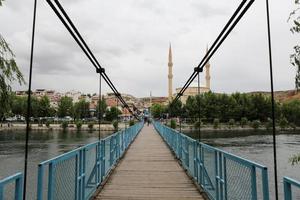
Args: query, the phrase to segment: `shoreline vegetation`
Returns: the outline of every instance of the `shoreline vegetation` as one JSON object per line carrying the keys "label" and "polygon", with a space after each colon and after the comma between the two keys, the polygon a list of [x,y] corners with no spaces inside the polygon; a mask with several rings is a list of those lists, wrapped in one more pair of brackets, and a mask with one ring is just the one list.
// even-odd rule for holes
{"label": "shoreline vegetation", "polygon": [[[57,123],[45,124],[41,124],[35,123],[30,125],[31,130],[50,130],[48,131],[55,130],[76,131],[98,131],[99,129],[99,124],[97,123],[92,123],[84,124],[80,125],[80,128],[77,127],[76,123],[70,123],[66,125]],[[0,132],[3,131],[21,130],[25,130],[26,128],[26,123],[4,123],[0,124]],[[125,124],[123,123],[118,123],[117,126],[119,127],[115,127],[114,124],[101,124],[101,131],[115,131],[125,129]],[[126,126],[128,129],[129,125],[127,122]]]}

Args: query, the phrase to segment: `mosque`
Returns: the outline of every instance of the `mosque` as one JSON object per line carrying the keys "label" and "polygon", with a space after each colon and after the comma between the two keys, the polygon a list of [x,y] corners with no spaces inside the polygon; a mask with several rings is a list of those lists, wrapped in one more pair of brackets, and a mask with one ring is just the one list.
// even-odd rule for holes
{"label": "mosque", "polygon": [[[170,101],[179,93],[182,88],[181,87],[177,88],[176,87],[176,92],[177,93],[173,94],[173,77],[172,70],[173,66],[172,57],[172,52],[171,45],[170,43],[169,49],[168,68],[168,100]],[[198,86],[197,82],[192,82],[188,88],[186,89],[184,93],[181,97],[181,100],[184,104],[189,96],[196,96],[198,93]],[[205,66],[205,82],[206,82],[205,86],[201,86],[200,84],[200,93],[202,93],[209,92],[210,90],[210,63],[208,62]]]}

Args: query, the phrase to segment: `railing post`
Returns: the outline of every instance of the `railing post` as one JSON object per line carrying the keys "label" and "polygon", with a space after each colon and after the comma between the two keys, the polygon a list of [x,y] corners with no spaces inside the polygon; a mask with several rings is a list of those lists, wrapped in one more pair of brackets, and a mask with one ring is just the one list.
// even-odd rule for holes
{"label": "railing post", "polygon": [[252,199],[255,200],[257,199],[257,192],[256,177],[256,166],[251,166],[251,187]]}
{"label": "railing post", "polygon": [[4,196],[3,191],[3,187],[4,187],[0,182],[0,199],[4,199],[3,196]]}
{"label": "railing post", "polygon": [[224,160],[222,152],[217,153],[219,154],[219,172],[220,184],[220,188],[219,192],[220,200],[221,200],[225,199],[223,198],[224,188],[224,174],[225,172],[223,173],[224,168],[221,166],[223,166],[223,162]]}
{"label": "railing post", "polygon": [[39,164],[38,167],[38,175],[37,190],[37,200],[42,200],[43,198],[43,180],[44,172],[44,168],[42,164]]}
{"label": "railing post", "polygon": [[110,139],[110,166],[112,166],[113,160],[113,135]]}
{"label": "railing post", "polygon": [[52,197],[54,189],[54,182],[55,166],[55,162],[51,162],[49,165],[49,172],[48,187],[48,196],[47,200],[52,200]]}
{"label": "railing post", "polygon": [[197,183],[198,182],[197,173],[197,163],[196,165],[197,161],[196,163],[197,155],[197,149],[196,151],[197,147],[196,141],[193,141],[193,146],[194,156],[193,160],[194,164],[194,170],[193,168],[194,171],[194,175],[193,173],[194,181],[195,179]]}
{"label": "railing post", "polygon": [[215,174],[216,178],[215,176],[216,183],[216,187],[215,185],[216,189],[216,200],[219,200],[219,191],[220,179],[220,175],[218,171],[219,166],[217,165],[219,165],[218,160],[218,152],[216,151],[214,151],[215,157]]}
{"label": "railing post", "polygon": [[225,200],[227,200],[227,195],[228,197],[227,192],[227,172],[226,174],[227,167],[226,162],[227,164],[226,160],[226,157],[223,157],[224,167],[224,184],[225,196]]}
{"label": "railing post", "polygon": [[22,175],[16,179],[15,188],[15,200],[21,200],[22,198],[23,182],[23,177]]}
{"label": "railing post", "polygon": [[105,144],[106,144],[105,140],[101,140],[101,151],[100,149],[101,153],[100,151],[101,159],[100,158],[101,165],[100,163],[101,167],[101,184],[103,180],[104,180],[105,172],[105,164],[106,160],[105,157],[106,159],[105,152]]}
{"label": "railing post", "polygon": [[284,177],[283,185],[284,183],[284,200],[292,200],[292,192],[291,185]]}
{"label": "railing post", "polygon": [[264,167],[262,170],[262,179],[263,199],[265,200],[269,200],[269,189],[268,172],[267,167]]}

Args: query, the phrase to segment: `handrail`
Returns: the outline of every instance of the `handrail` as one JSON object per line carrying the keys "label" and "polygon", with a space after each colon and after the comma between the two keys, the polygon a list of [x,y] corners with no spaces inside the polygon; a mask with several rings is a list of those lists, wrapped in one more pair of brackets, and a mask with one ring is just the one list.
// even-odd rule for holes
{"label": "handrail", "polygon": [[73,199],[82,200],[89,199],[107,176],[113,167],[124,153],[134,139],[140,131],[143,126],[142,122],[137,123],[137,124],[126,129],[115,133],[99,141],[91,143],[51,159],[41,162],[38,166],[37,198],[39,200],[45,199],[49,200],[56,199]]}
{"label": "handrail", "polygon": [[[284,191],[284,200],[291,200],[293,199],[293,195],[292,197],[293,192],[291,191],[293,191],[292,186],[296,187],[297,189],[298,187],[298,193],[299,195],[300,193],[300,181],[298,181],[288,177],[284,177],[283,179]],[[299,197],[300,195],[298,196]]]}
{"label": "handrail", "polygon": [[[13,199],[15,200],[20,200],[22,199],[23,191],[23,174],[21,173],[17,173],[13,175],[12,175],[1,180],[0,181],[0,200],[9,199],[15,198]],[[4,192],[5,186],[7,186],[13,182],[15,182],[14,190],[14,194],[11,194],[15,197],[10,196],[9,198],[6,194],[5,196]]]}
{"label": "handrail", "polygon": [[185,135],[158,122],[153,122],[156,129],[175,154],[189,174],[199,186],[203,188],[209,198],[213,200],[226,199],[258,199],[269,200],[268,172],[267,167],[216,148],[195,140]]}

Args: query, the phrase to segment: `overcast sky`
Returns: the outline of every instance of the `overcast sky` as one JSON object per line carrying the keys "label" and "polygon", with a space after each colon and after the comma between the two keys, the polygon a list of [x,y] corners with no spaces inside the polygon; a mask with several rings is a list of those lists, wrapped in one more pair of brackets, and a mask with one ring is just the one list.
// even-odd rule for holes
{"label": "overcast sky", "polygon": [[[206,44],[211,45],[220,31],[240,2],[240,0],[229,0],[223,1],[213,0],[101,0],[80,1],[76,0],[61,0],[62,4],[101,64],[120,92],[132,94],[138,97],[148,96],[151,90],[153,96],[167,96],[167,78],[168,46],[171,41],[173,53],[173,88],[182,86],[205,54]],[[265,10],[265,0],[257,0],[211,60],[211,89],[216,92],[244,92],[270,89]],[[98,77],[93,67],[51,9],[45,0],[38,0],[38,6],[33,74],[33,88],[46,88],[60,91],[77,90],[88,93],[94,93],[98,91]],[[293,89],[295,70],[289,63],[289,55],[297,40],[299,44],[300,35],[291,35],[287,19],[294,6],[292,1],[272,0],[270,3],[275,89],[280,90]],[[17,62],[27,81],[29,66],[33,0],[6,0],[0,10],[0,32],[8,42],[15,53]],[[26,89],[27,86],[20,87],[15,84],[14,89]],[[104,85],[104,92],[110,92],[108,88]]]}

